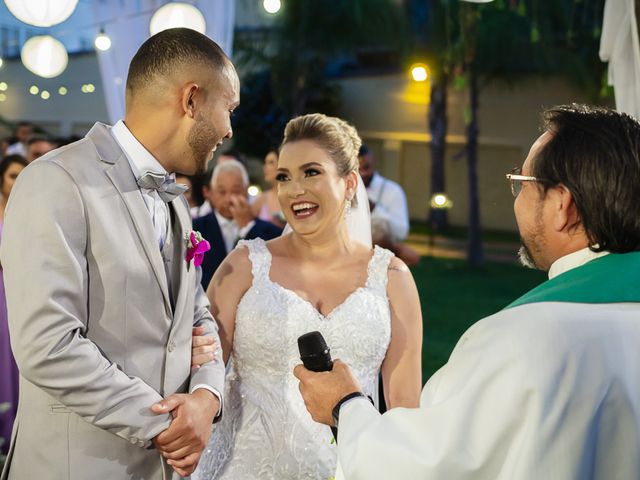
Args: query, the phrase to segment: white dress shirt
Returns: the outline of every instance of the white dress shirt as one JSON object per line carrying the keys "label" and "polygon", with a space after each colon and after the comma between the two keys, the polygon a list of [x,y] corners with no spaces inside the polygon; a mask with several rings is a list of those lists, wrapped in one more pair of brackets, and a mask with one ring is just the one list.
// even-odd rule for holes
{"label": "white dress shirt", "polygon": [[380,220],[388,222],[390,231],[391,237],[394,242],[404,241],[409,233],[409,218],[405,193],[400,185],[393,181],[386,178],[375,172],[367,190],[368,199],[376,205],[371,212],[372,221]]}
{"label": "white dress shirt", "polygon": [[249,221],[244,227],[240,228],[234,219],[228,219],[224,217],[216,210],[213,210],[221,230],[222,235],[224,240],[227,253],[231,252],[235,247],[238,241],[239,240],[245,238],[248,233],[253,227],[255,224],[255,220]]}
{"label": "white dress shirt", "polygon": [[[131,167],[137,181],[143,172],[148,171],[152,171],[164,175],[169,174],[155,158],[133,135],[121,119],[112,127],[111,132],[113,137],[122,149]],[[144,201],[152,221],[160,249],[162,249],[167,237],[169,226],[169,214],[168,205],[159,196],[156,190],[152,189],[144,189],[140,189]]]}

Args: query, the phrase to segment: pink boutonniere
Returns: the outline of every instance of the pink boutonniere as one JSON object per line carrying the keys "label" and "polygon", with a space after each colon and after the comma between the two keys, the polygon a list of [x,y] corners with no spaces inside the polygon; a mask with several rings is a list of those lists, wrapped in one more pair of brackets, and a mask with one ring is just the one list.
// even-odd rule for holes
{"label": "pink boutonniere", "polygon": [[203,238],[199,231],[191,231],[189,234],[185,235],[185,239],[187,246],[186,256],[185,258],[188,263],[193,259],[194,266],[199,267],[202,263],[204,254],[211,249],[209,242]]}

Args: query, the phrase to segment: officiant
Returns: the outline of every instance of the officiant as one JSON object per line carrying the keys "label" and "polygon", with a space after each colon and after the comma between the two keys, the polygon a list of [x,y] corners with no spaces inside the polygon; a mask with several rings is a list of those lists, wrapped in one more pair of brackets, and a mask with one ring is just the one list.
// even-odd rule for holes
{"label": "officiant", "polygon": [[294,371],[307,407],[315,421],[338,427],[339,479],[532,479],[551,478],[628,479],[640,477],[640,310],[640,206],[637,193],[640,182],[640,124],[629,116],[608,109],[579,105],[555,107],[544,113],[545,131],[534,143],[521,169],[507,175],[515,198],[514,211],[522,240],[521,259],[527,264],[548,272],[549,280],[495,314],[476,323],[462,336],[446,365],[424,386],[419,409],[395,408],[381,416],[361,392],[347,365],[337,360],[331,372],[312,373],[299,364]]}

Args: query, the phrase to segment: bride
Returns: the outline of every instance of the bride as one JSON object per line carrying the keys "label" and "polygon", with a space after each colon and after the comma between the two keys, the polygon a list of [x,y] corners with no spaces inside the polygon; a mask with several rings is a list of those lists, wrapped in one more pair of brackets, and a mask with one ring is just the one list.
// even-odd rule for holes
{"label": "bride", "polygon": [[[278,163],[277,178],[278,198],[291,231],[267,243],[260,239],[241,242],[216,271],[207,292],[213,314],[219,324],[225,363],[231,358],[222,419],[215,429],[193,477],[200,480],[225,479],[330,479],[334,474],[338,457],[330,428],[313,421],[305,408],[292,369],[300,362],[296,338],[315,329],[323,334],[334,358],[340,358],[351,365],[365,392],[377,401],[379,371],[383,378],[385,400],[389,408],[418,406],[421,384],[422,319],[416,286],[407,267],[387,250],[371,246],[369,223],[366,194],[357,173],[357,156],[361,141],[353,127],[340,119],[317,114],[294,118],[287,125]],[[357,236],[347,225],[361,220]],[[362,198],[355,198],[359,185]]]}

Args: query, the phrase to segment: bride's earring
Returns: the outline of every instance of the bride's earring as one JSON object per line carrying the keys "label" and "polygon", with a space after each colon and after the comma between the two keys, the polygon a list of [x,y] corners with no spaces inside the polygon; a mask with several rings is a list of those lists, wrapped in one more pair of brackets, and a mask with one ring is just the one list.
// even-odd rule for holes
{"label": "bride's earring", "polygon": [[344,214],[345,218],[348,217],[351,211],[351,205],[352,201],[349,199],[347,199],[345,203]]}

